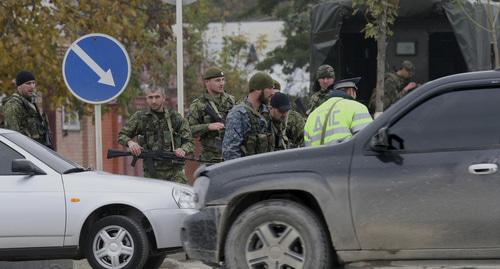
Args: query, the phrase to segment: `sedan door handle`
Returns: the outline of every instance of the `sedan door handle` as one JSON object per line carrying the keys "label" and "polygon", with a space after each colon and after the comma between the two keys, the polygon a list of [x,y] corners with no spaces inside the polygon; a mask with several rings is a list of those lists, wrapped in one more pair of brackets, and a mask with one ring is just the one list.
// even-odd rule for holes
{"label": "sedan door handle", "polygon": [[468,169],[469,171],[469,173],[477,175],[483,175],[492,174],[496,173],[498,169],[498,165],[496,164],[477,164],[473,165],[470,165]]}

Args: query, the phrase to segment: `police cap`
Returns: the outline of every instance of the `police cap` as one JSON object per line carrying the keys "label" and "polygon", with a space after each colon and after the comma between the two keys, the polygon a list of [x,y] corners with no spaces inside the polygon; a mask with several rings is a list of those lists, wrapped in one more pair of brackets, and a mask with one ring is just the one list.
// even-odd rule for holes
{"label": "police cap", "polygon": [[353,88],[357,90],[358,89],[357,85],[361,79],[361,77],[355,77],[357,78],[352,78],[341,80],[335,83],[333,89],[336,90],[340,90],[344,88]]}

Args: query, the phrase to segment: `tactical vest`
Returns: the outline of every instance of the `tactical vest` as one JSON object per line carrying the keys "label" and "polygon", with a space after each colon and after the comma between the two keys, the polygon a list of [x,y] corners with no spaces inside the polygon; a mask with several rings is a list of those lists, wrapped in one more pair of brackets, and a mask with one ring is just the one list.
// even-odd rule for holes
{"label": "tactical vest", "polygon": [[[273,151],[274,147],[274,138],[271,127],[270,122],[271,118],[267,115],[264,115],[257,112],[247,104],[243,104],[250,121],[250,129],[247,134],[241,147],[242,156],[248,156],[256,154],[269,152]],[[265,126],[260,127],[261,118],[265,121]]]}
{"label": "tactical vest", "polygon": [[181,146],[181,135],[176,132],[181,122],[176,118],[174,113],[170,113],[165,110],[164,118],[160,119],[151,112],[142,114],[140,118],[139,128],[142,134],[138,136],[138,143],[146,150],[162,150],[173,151]]}

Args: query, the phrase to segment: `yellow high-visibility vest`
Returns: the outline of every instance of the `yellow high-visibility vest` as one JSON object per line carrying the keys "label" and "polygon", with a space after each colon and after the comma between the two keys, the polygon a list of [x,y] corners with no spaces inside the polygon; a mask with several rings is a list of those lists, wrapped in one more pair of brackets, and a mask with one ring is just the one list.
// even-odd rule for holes
{"label": "yellow high-visibility vest", "polygon": [[308,116],[304,129],[304,140],[306,146],[315,146],[338,143],[350,137],[373,121],[366,106],[356,101],[339,97],[332,97],[317,108]]}

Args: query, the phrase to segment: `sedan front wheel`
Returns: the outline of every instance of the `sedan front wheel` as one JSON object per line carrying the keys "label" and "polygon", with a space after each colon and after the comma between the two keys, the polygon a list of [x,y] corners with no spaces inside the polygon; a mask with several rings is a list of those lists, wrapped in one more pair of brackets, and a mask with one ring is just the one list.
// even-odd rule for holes
{"label": "sedan front wheel", "polygon": [[147,235],[143,228],[134,220],[126,216],[113,215],[105,217],[95,223],[91,229],[87,241],[84,246],[87,259],[92,268],[103,269],[124,269],[141,268],[145,263],[148,257],[149,249],[149,244]]}

